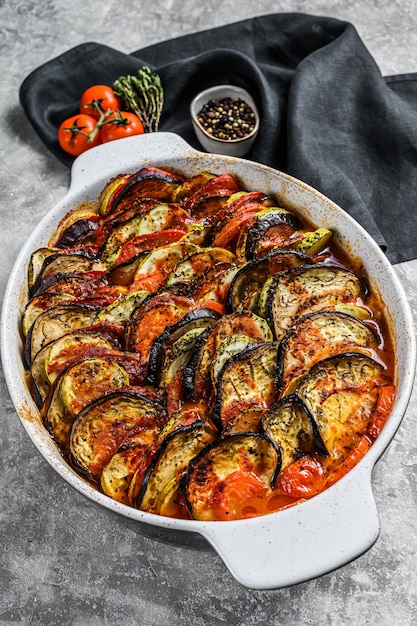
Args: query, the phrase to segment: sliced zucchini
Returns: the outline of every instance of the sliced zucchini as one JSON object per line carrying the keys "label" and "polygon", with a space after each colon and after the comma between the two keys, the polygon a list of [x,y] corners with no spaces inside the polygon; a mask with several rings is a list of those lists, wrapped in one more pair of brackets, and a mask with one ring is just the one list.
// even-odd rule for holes
{"label": "sliced zucchini", "polygon": [[171,228],[185,228],[190,217],[188,212],[183,209],[177,204],[160,203],[151,209],[142,216],[137,226],[136,233],[134,233],[138,236],[146,235]]}
{"label": "sliced zucchini", "polygon": [[144,290],[141,290],[130,293],[126,296],[122,296],[100,311],[97,316],[97,322],[105,322],[120,324],[124,326],[128,323],[134,310],[149,296],[149,292]]}
{"label": "sliced zucchini", "polygon": [[265,303],[265,316],[274,331],[276,340],[280,340],[298,317],[314,311],[334,308],[337,304],[342,303],[356,304],[359,297],[366,297],[366,292],[363,282],[351,271],[338,266],[323,264],[307,265],[289,270],[276,275],[265,283],[260,299]]}
{"label": "sliced zucchini", "polygon": [[109,359],[101,357],[102,358],[88,358],[72,364],[58,376],[57,380],[45,411],[45,424],[56,442],[60,447],[64,448],[68,445],[71,428],[76,415],[88,404],[107,393],[121,389],[128,386],[129,380],[127,372],[116,363]]}
{"label": "sliced zucchini", "polygon": [[281,470],[285,469],[292,462],[304,454],[311,454],[315,452],[327,456],[327,452],[313,416],[297,395],[292,395],[284,398],[275,404],[262,418],[262,429],[266,436],[276,443],[280,447],[282,461]]}
{"label": "sliced zucchini", "polygon": [[287,331],[280,344],[278,363],[277,385],[281,395],[287,395],[294,391],[302,376],[317,362],[330,356],[354,350],[362,350],[372,357],[380,342],[372,329],[360,320],[350,315],[334,311],[319,311],[297,319],[291,328]]}
{"label": "sliced zucchini", "polygon": [[211,268],[221,263],[231,265],[235,262],[235,255],[231,252],[223,248],[208,247],[202,250],[199,250],[185,257],[173,270],[167,278],[166,286],[170,286],[179,282],[184,282],[191,281],[202,275]]}
{"label": "sliced zucchini", "polygon": [[171,432],[161,442],[144,478],[136,500],[136,506],[142,510],[152,513],[164,514],[164,508],[172,505],[178,498],[179,479],[183,476],[188,469],[190,461],[206,446],[215,440],[217,436],[217,430],[210,421],[198,421],[189,425]]}
{"label": "sliced zucchini", "polygon": [[113,201],[129,178],[129,174],[121,174],[111,179],[105,186],[101,192],[98,199],[99,213],[100,215],[105,216],[109,214],[112,210]]}
{"label": "sliced zucchini", "polygon": [[298,251],[292,250],[273,250],[264,257],[254,259],[240,267],[234,276],[229,289],[226,302],[228,310],[232,311],[251,310],[258,314],[258,300],[265,281],[278,273],[293,268],[298,267],[307,263],[311,263],[311,259],[307,256]]}
{"label": "sliced zucchini", "polygon": [[160,430],[166,422],[166,413],[159,405],[138,394],[131,391],[119,391],[101,397],[85,407],[77,416],[72,428],[70,439],[70,446],[71,460],[75,468],[89,477],[93,480],[99,480],[103,469],[118,450],[123,446],[138,443],[145,445],[153,445],[156,441]]}
{"label": "sliced zucchini", "polygon": [[346,454],[364,433],[371,420],[378,396],[378,387],[385,383],[384,367],[372,358],[359,353],[348,353],[331,357],[319,362],[313,366],[298,388],[297,393],[312,414],[317,424],[325,446],[332,458],[343,458]]}
{"label": "sliced zucchini", "polygon": [[89,331],[76,330],[54,340],[45,345],[36,355],[32,363],[31,373],[34,384],[41,400],[44,400],[48,393],[50,387],[60,373],[69,365],[83,357],[96,355],[105,351],[111,350],[115,347],[114,343],[100,333]]}
{"label": "sliced zucchini", "polygon": [[215,174],[208,172],[202,172],[193,176],[188,180],[186,180],[175,189],[173,196],[173,201],[176,202],[183,201],[198,191],[212,179],[215,178]]}
{"label": "sliced zucchini", "polygon": [[192,518],[203,521],[220,520],[234,520],[258,514],[258,506],[262,510],[263,499],[274,487],[280,466],[280,450],[273,442],[261,434],[249,433],[240,433],[225,437],[206,447],[191,463],[185,479],[185,491],[187,503]]}
{"label": "sliced zucchini", "polygon": [[125,221],[116,224],[106,238],[106,240],[100,251],[100,261],[107,267],[112,267],[117,259],[117,255],[122,246],[134,237],[137,233],[138,226],[142,218],[142,213],[145,211],[141,210],[138,214],[135,214]]}
{"label": "sliced zucchini", "polygon": [[25,351],[26,361],[30,365],[38,351],[49,342],[54,340],[75,329],[89,326],[94,324],[96,320],[99,309],[100,308],[86,305],[73,305],[70,304],[53,307],[45,311],[38,316],[32,325],[27,336]]}
{"label": "sliced zucchini", "polygon": [[217,384],[216,397],[213,412],[213,419],[221,425],[222,429],[226,429],[230,420],[234,417],[235,413],[243,408],[256,407],[266,410],[276,401],[277,395],[275,382],[277,369],[278,343],[274,342],[260,343],[248,346],[241,352],[236,354],[227,361],[217,377]]}
{"label": "sliced zucchini", "polygon": [[306,233],[300,242],[298,243],[297,248],[301,251],[313,257],[321,252],[329,245],[333,235],[332,231],[328,229],[324,228],[319,228],[314,231]]}

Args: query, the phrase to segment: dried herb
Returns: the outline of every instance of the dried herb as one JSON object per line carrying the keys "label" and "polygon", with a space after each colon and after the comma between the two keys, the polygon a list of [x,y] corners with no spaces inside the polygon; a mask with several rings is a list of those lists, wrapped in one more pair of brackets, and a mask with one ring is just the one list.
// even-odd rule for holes
{"label": "dried herb", "polygon": [[148,66],[144,66],[138,70],[136,76],[119,77],[113,84],[114,91],[122,100],[126,108],[134,113],[139,117],[143,124],[146,132],[154,132],[158,130],[164,99],[164,93],[160,78],[158,74],[152,72]]}

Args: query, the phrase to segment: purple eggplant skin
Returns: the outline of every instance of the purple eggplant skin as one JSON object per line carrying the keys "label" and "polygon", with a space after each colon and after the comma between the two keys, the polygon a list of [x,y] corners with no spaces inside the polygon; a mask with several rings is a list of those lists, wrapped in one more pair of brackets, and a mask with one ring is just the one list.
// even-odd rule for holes
{"label": "purple eggplant skin", "polygon": [[266,280],[276,273],[304,265],[312,262],[311,258],[307,255],[297,250],[272,250],[263,257],[252,259],[242,266],[235,275],[229,288],[226,300],[226,307],[229,312],[238,310],[245,296],[245,288],[250,284],[256,285],[257,290],[260,291]]}
{"label": "purple eggplant skin", "polygon": [[147,375],[146,379],[148,384],[154,385],[158,384],[161,370],[164,346],[168,343],[177,339],[183,334],[189,330],[196,327],[208,325],[210,328],[221,315],[211,309],[202,307],[193,310],[188,313],[176,323],[166,328],[153,342],[150,350]]}
{"label": "purple eggplant skin", "polygon": [[[62,252],[50,255],[46,257],[29,291],[29,299],[39,292],[42,284],[48,279],[57,274],[61,274],[73,273],[77,271],[86,271],[90,269],[96,259],[86,251],[78,251],[75,253]],[[54,265],[60,266],[54,271]]]}
{"label": "purple eggplant skin", "polygon": [[122,186],[122,187],[112,200],[111,207],[109,207],[108,213],[114,213],[120,203],[125,197],[127,193],[131,190],[134,185],[144,180],[153,178],[161,180],[167,183],[181,185],[184,181],[182,178],[161,169],[152,167],[145,167],[130,176]]}
{"label": "purple eggplant skin", "polygon": [[86,239],[96,231],[99,226],[99,221],[87,218],[80,218],[80,219],[71,224],[63,233],[55,245],[58,249],[65,249],[72,248],[75,244],[79,245],[82,241]]}
{"label": "purple eggplant skin", "polygon": [[295,230],[300,229],[301,225],[299,218],[292,214],[287,212],[273,211],[271,208],[271,213],[268,213],[258,218],[248,231],[245,244],[245,257],[248,261],[257,257],[257,248],[259,243],[265,236],[269,229],[280,224],[286,224],[290,226]]}
{"label": "purple eggplant skin", "polygon": [[[158,447],[145,473],[134,504],[140,509],[150,483],[153,474],[159,471],[158,465],[162,463],[162,471],[164,468],[164,455],[166,455],[165,466],[169,465],[169,460],[173,460],[172,473],[178,472],[180,474],[188,469],[190,462],[203,450],[214,441],[217,440],[218,432],[214,424],[210,421],[200,419],[192,423],[173,430],[164,437]],[[176,445],[181,452],[185,451],[185,457],[180,458],[178,454],[174,454]],[[184,445],[184,438],[189,438],[191,450]],[[162,489],[164,485],[163,480],[160,481]],[[166,454],[167,450],[171,453]]]}
{"label": "purple eggplant skin", "polygon": [[[297,444],[293,449],[294,458],[301,454],[308,453],[314,451],[323,456],[329,456],[328,452],[322,438],[317,424],[312,413],[302,400],[294,393],[283,398],[274,404],[268,412],[263,417],[261,423],[261,432],[269,439],[273,441],[280,448],[280,439],[275,436],[273,431],[274,421],[281,411],[287,409],[297,411],[303,416],[303,424],[298,424],[299,430],[295,430],[296,426],[292,423],[284,423],[279,432],[283,439],[296,440]],[[284,453],[281,458],[284,459]],[[288,444],[292,443],[288,440]]]}

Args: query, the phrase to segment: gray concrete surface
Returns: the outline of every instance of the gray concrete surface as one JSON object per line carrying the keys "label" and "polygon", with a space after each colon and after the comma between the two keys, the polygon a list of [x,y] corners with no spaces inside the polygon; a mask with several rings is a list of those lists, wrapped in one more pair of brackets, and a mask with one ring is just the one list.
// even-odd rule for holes
{"label": "gray concrete surface", "polygon": [[[57,476],[28,440],[12,405],[2,372],[0,379],[2,406],[0,421],[0,624],[165,626],[276,625],[410,625],[417,624],[417,465],[415,389],[410,406],[395,439],[374,470],[373,484],[381,522],[380,538],[370,550],[350,564],[317,579],[281,590],[254,591],[241,587],[228,572],[217,554],[205,545],[183,545],[183,540],[166,542],[147,536],[135,523],[119,517],[85,499]],[[59,200],[67,189],[70,173],[47,152],[27,122],[18,103],[18,85],[32,69],[77,44],[93,39],[127,52],[169,38],[270,12],[299,11],[336,17],[353,22],[384,75],[417,71],[417,2],[413,0],[256,0],[204,0],[154,0],[150,2],[127,0],[105,0],[98,2],[51,0],[0,0],[0,222],[0,290],[2,297],[15,256],[43,214]],[[396,267],[416,314],[417,261]]]}

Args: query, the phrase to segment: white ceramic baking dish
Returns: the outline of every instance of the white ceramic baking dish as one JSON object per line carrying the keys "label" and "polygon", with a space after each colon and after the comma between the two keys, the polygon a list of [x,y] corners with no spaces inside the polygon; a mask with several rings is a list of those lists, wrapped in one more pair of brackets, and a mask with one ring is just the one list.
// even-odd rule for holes
{"label": "white ceramic baking dish", "polygon": [[[277,588],[297,583],[323,574],[348,562],[366,551],[378,537],[379,521],[371,484],[371,474],[374,465],[393,437],[405,412],[413,384],[416,348],[411,314],[407,300],[395,272],[377,245],[353,219],[328,199],[303,183],[263,165],[232,157],[205,154],[194,150],[179,137],[169,133],[156,133],[121,140],[94,148],[76,159],[72,169],[70,189],[65,197],[45,216],[24,246],[13,268],[6,291],[2,315],[1,338],[2,360],[8,387],[17,412],[29,436],[38,450],[62,478],[83,494],[98,504],[138,522],[139,529],[144,524],[161,532],[198,533],[207,539],[217,551],[234,577],[244,586],[260,589]],[[370,278],[371,287],[379,291],[386,305],[394,339],[397,361],[398,394],[391,416],[375,444],[360,463],[340,481],[311,500],[286,510],[261,517],[233,522],[203,522],[172,519],[145,513],[112,500],[96,490],[76,474],[65,462],[41,423],[38,412],[28,390],[22,359],[22,343],[19,329],[21,313],[26,297],[28,260],[32,251],[46,244],[63,216],[82,201],[95,197],[110,178],[119,173],[136,171],[144,165],[175,167],[188,175],[206,170],[216,173],[234,172],[248,189],[258,189],[275,194],[287,205],[293,205],[309,220],[335,231],[343,246],[361,258]]]}

